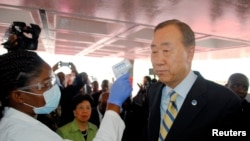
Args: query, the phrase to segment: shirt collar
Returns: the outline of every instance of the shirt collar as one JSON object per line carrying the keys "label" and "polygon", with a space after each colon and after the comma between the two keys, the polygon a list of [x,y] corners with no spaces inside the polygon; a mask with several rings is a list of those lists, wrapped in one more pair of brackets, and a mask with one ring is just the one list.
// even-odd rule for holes
{"label": "shirt collar", "polygon": [[[78,127],[76,119],[75,118],[72,122],[72,131],[80,131],[79,127]],[[88,130],[92,130],[93,129],[93,125],[92,127],[88,121]]]}
{"label": "shirt collar", "polygon": [[40,124],[42,123],[33,117],[14,108],[10,107],[5,107],[4,112],[4,116],[12,118],[14,118],[22,120],[26,122],[28,122],[32,124]]}
{"label": "shirt collar", "polygon": [[[190,90],[192,86],[197,78],[197,75],[192,71],[190,71],[186,77],[185,77],[183,81],[174,88],[175,92],[177,92],[179,95],[180,96],[184,98],[185,98],[188,93]],[[166,86],[167,90],[167,92],[171,91],[172,89],[170,87]]]}

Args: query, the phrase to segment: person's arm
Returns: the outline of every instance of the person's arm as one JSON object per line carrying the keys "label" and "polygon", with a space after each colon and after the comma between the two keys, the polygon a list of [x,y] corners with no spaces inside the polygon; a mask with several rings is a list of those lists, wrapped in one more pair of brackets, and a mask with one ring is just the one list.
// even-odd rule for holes
{"label": "person's arm", "polygon": [[117,113],[118,114],[120,114],[120,106],[116,105],[117,104],[108,103],[107,105],[107,109],[105,110],[111,110]]}
{"label": "person's arm", "polygon": [[107,109],[105,113],[105,114],[104,118],[103,118],[97,133],[93,141],[121,141],[122,137],[125,127],[125,125],[123,121],[118,113],[112,109],[113,110]]}
{"label": "person's arm", "polygon": [[53,73],[54,72],[56,71],[60,68],[58,66],[59,62],[56,63],[56,64],[52,66]]}
{"label": "person's arm", "polygon": [[69,68],[71,69],[71,73],[75,74],[76,76],[78,73],[78,72],[75,65],[71,62],[70,63],[70,67]]}
{"label": "person's arm", "polygon": [[121,118],[119,114],[120,114],[120,110],[123,102],[131,95],[132,89],[131,83],[129,81],[129,74],[125,74],[116,80],[112,86],[109,97],[106,111],[99,128],[97,133],[93,141],[121,141],[125,127],[124,121]]}

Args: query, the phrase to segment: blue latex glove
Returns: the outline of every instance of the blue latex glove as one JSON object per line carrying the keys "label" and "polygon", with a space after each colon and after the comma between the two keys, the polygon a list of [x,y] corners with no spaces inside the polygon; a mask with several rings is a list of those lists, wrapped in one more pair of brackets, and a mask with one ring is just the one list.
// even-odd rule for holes
{"label": "blue latex glove", "polygon": [[113,84],[111,88],[110,93],[108,100],[108,104],[109,103],[115,104],[121,107],[123,103],[127,98],[131,96],[132,92],[132,88],[131,84],[129,80],[129,73],[128,73],[126,74],[125,74],[118,78]]}

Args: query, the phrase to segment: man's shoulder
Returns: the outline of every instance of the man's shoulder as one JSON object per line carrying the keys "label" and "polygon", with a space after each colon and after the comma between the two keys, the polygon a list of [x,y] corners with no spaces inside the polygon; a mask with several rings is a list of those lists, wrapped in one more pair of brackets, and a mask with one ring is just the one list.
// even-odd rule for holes
{"label": "man's shoulder", "polygon": [[160,89],[161,89],[166,85],[164,83],[160,82],[157,82],[150,84],[147,90],[150,94],[150,91],[154,91]]}
{"label": "man's shoulder", "polygon": [[200,93],[206,97],[207,98],[220,101],[231,101],[231,103],[239,103],[240,99],[239,96],[238,96],[234,93],[228,88],[223,85],[210,80],[206,79],[203,78],[198,76],[197,79],[194,84],[193,88],[193,92]]}

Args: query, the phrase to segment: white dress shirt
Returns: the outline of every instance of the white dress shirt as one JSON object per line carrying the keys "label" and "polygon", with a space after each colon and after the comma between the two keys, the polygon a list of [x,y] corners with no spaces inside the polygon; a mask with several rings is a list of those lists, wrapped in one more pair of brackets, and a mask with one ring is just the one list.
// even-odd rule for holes
{"label": "white dress shirt", "polygon": [[103,115],[99,109],[99,107],[97,107],[98,117],[101,124],[102,118],[103,120]]}
{"label": "white dress shirt", "polygon": [[170,100],[170,97],[169,92],[174,89],[178,94],[176,101],[177,110],[179,111],[187,95],[197,78],[197,75],[192,71],[190,71],[188,75],[187,75],[183,81],[174,88],[171,88],[166,85],[162,90],[161,104],[160,106],[161,116],[161,120],[159,121],[162,121],[165,111],[166,113],[167,106]]}

